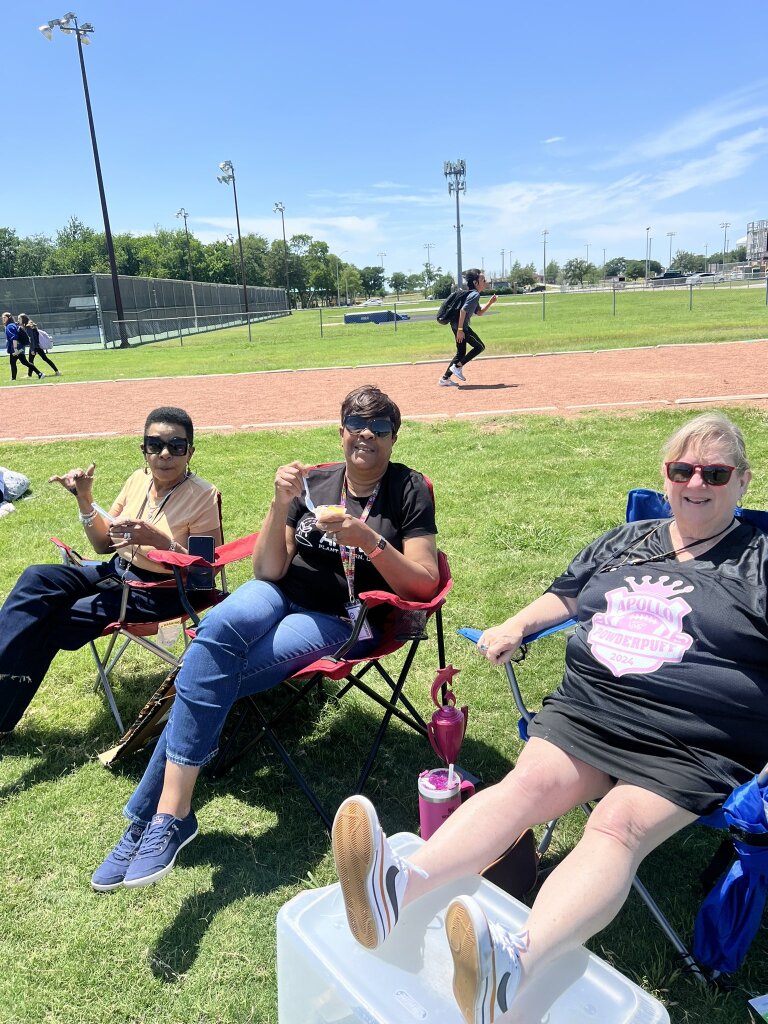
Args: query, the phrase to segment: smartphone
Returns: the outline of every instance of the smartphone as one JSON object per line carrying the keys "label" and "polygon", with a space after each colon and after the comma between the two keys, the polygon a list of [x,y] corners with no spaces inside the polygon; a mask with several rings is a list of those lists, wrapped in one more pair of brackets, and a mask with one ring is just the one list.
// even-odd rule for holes
{"label": "smartphone", "polygon": [[[211,590],[214,586],[214,569],[204,566],[190,566],[187,571],[187,590]],[[189,554],[203,558],[207,561],[213,562],[215,558],[215,543],[213,537],[204,535],[190,535],[187,546]]]}
{"label": "smartphone", "polygon": [[115,518],[113,517],[105,510],[100,506],[93,501],[91,504],[92,509],[95,511],[110,524],[115,522]]}

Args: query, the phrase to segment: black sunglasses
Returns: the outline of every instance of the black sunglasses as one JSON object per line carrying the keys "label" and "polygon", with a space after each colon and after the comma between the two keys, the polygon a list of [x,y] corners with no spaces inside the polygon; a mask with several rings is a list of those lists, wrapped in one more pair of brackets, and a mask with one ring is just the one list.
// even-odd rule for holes
{"label": "black sunglasses", "polygon": [[166,440],[158,436],[145,435],[144,438],[142,448],[146,455],[155,455],[160,454],[166,447],[171,456],[180,457],[186,455],[189,447],[189,443],[188,438],[176,437]]}
{"label": "black sunglasses", "polygon": [[728,483],[735,467],[723,464],[703,465],[676,461],[665,463],[666,474],[669,480],[676,483],[684,483],[691,480],[696,470],[700,472],[702,478],[705,483],[712,486],[722,486]]}
{"label": "black sunglasses", "polygon": [[353,433],[360,433],[364,430],[370,430],[377,438],[383,438],[388,436],[393,433],[393,426],[392,421],[384,417],[367,418],[360,415],[348,415],[343,422],[343,427]]}

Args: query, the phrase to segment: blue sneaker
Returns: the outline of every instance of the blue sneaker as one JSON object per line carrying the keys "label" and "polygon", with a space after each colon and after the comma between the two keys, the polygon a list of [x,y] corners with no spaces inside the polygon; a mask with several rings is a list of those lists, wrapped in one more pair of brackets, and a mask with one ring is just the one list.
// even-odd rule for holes
{"label": "blue sneaker", "polygon": [[180,819],[166,813],[154,815],[143,835],[138,848],[126,871],[123,883],[126,888],[146,886],[157,881],[169,873],[173,868],[179,851],[198,835],[198,825],[195,813],[191,812],[186,818]]}
{"label": "blue sneaker", "polygon": [[132,823],[128,827],[119,841],[91,877],[91,885],[94,890],[100,892],[108,892],[123,887],[123,883],[126,872],[138,848],[146,827],[144,824]]}

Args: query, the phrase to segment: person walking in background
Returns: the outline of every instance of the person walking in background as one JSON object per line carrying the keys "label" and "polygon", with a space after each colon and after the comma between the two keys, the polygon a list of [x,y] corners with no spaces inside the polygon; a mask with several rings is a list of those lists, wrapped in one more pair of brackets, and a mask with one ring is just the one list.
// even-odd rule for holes
{"label": "person walking in background", "polygon": [[[483,272],[477,268],[472,268],[462,272],[469,290],[456,322],[450,325],[455,337],[456,345],[456,353],[438,382],[440,386],[458,386],[454,377],[461,381],[466,381],[462,368],[470,361],[485,350],[483,342],[470,326],[470,320],[473,315],[483,316],[497,300],[497,295],[492,295],[486,304],[480,308],[480,293],[486,288],[486,280]],[[469,344],[471,351],[467,355],[467,344]]]}
{"label": "person walking in background", "polygon": [[46,352],[41,346],[39,329],[35,322],[29,318],[27,314],[22,313],[18,315],[18,323],[24,330],[29,340],[28,365],[29,363],[28,377],[31,377],[36,368],[34,365],[35,358],[39,355],[41,359],[53,369],[55,376],[62,376],[56,365],[48,356]]}
{"label": "person walking in background", "polygon": [[6,351],[9,355],[11,370],[11,378],[14,382],[17,378],[17,362],[21,362],[23,366],[37,373],[38,379],[42,379],[45,375],[39,371],[28,362],[24,350],[28,339],[25,331],[17,325],[12,315],[5,311],[2,315],[2,321],[6,337]]}

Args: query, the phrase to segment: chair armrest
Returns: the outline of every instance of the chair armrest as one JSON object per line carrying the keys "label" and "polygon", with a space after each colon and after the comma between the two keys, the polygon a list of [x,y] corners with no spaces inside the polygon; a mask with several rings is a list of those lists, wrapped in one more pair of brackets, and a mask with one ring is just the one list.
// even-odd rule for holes
{"label": "chair armrest", "polygon": [[436,595],[426,602],[408,601],[388,591],[371,591],[363,592],[358,596],[370,609],[380,604],[387,604],[404,611],[414,611],[423,610],[431,613],[436,611],[444,605],[448,594],[453,587],[453,583],[447,558],[443,551],[438,551],[438,564],[440,575],[439,582],[440,588]]}
{"label": "chair armrest", "polygon": [[219,569],[226,565],[252,555],[258,534],[258,532],[218,546],[215,550],[215,558],[213,562],[209,562],[201,557],[188,555],[183,553],[157,549],[150,550],[146,556],[149,560],[172,569],[174,567],[185,569],[194,566]]}
{"label": "chair armrest", "polygon": [[[578,624],[576,618],[570,618],[556,625],[542,630],[536,631],[522,638],[521,646],[572,627]],[[474,643],[477,643],[484,630],[466,627],[462,627],[457,630],[458,634]]]}

